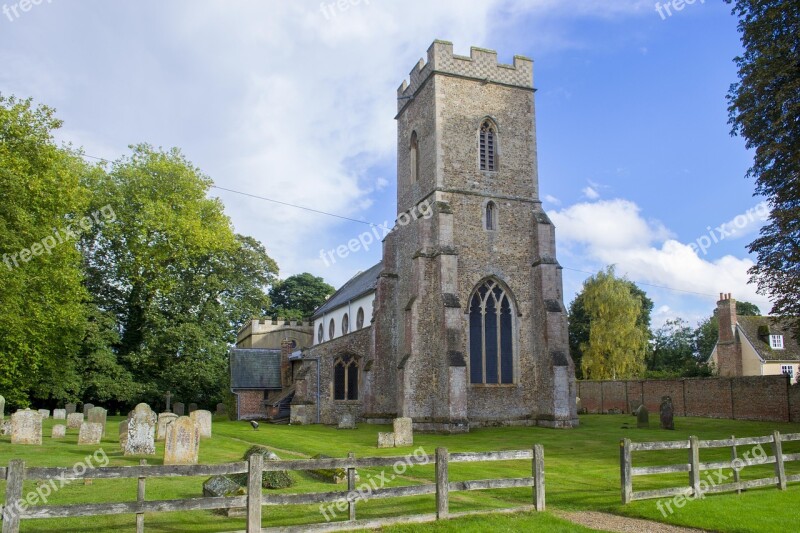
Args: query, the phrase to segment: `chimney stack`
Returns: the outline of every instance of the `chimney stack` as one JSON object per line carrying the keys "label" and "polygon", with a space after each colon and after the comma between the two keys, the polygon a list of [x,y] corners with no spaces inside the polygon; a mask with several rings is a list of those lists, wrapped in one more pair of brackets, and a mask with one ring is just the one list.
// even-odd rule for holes
{"label": "chimney stack", "polygon": [[719,326],[719,337],[717,345],[717,356],[719,375],[724,376],[739,376],[743,375],[741,346],[736,333],[737,318],[736,307],[736,301],[731,297],[731,293],[721,293],[716,312]]}

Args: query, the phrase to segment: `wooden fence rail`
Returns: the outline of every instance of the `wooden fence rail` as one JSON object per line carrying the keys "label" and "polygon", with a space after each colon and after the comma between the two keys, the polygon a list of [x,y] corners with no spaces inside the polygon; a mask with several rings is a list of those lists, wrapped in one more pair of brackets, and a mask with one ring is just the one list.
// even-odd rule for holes
{"label": "wooden fence rail", "polygon": [[[677,496],[682,495],[697,498],[709,493],[732,491],[740,492],[744,489],[774,485],[785,491],[787,483],[800,481],[800,474],[786,476],[785,463],[800,460],[800,453],[783,454],[782,442],[800,441],[800,433],[782,435],[776,430],[772,435],[747,438],[735,438],[716,440],[700,440],[692,435],[688,440],[635,443],[623,438],[620,443],[620,463],[622,503],[626,504],[638,500]],[[671,474],[676,473],[688,473],[689,481],[688,486],[633,492],[633,477],[648,475]],[[654,466],[632,467],[632,452],[688,450],[688,461],[684,463]],[[775,464],[775,476],[747,481],[740,481],[740,470],[745,466]],[[702,471],[728,469],[733,470],[733,483],[711,484],[705,481],[706,487],[702,486],[700,476]],[[700,449],[731,448],[731,459],[727,461],[700,462]],[[772,455],[754,459],[747,453],[740,457],[736,448],[745,445],[758,445],[771,443]]]}
{"label": "wooden fence rail", "polygon": [[[530,450],[472,453],[450,453],[444,448],[437,448],[434,456],[355,458],[353,452],[343,459],[322,459],[264,462],[261,455],[253,455],[249,461],[214,465],[175,466],[148,466],[143,459],[139,466],[86,469],[81,473],[72,468],[54,468],[26,467],[23,460],[11,460],[7,468],[0,468],[0,479],[6,479],[5,503],[0,509],[2,516],[2,533],[18,533],[21,520],[80,517],[135,513],[137,532],[143,532],[145,513],[244,508],[246,512],[248,533],[262,531],[262,506],[295,504],[346,503],[349,513],[349,521],[306,525],[294,529],[298,531],[330,531],[338,529],[370,528],[395,523],[416,523],[469,514],[449,512],[449,494],[453,492],[526,487],[532,489],[531,505],[496,512],[510,512],[528,510],[545,510],[544,459],[543,447],[537,444]],[[137,500],[131,502],[84,504],[22,506],[24,481],[78,480],[87,478],[98,479],[138,479]],[[149,501],[145,500],[146,479],[155,478],[211,476],[247,473],[247,495],[231,497],[211,497]],[[347,469],[348,491],[290,494],[263,494],[261,488],[262,471],[304,471],[321,469]],[[370,490],[366,498],[356,490],[356,469],[393,466],[410,461],[420,464],[436,464],[436,483]],[[436,513],[376,520],[356,521],[356,503],[361,499],[377,499],[414,496],[436,494]],[[512,460],[532,460],[530,477],[449,482],[449,464]]]}

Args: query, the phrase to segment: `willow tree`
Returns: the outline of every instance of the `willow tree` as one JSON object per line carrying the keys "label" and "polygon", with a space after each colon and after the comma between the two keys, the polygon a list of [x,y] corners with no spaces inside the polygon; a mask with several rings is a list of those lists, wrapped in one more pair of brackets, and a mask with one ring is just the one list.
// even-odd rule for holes
{"label": "willow tree", "polygon": [[590,322],[589,341],[581,344],[582,354],[581,369],[586,379],[617,379],[635,377],[643,371],[648,346],[649,332],[646,326],[641,323],[642,299],[635,295],[628,280],[616,277],[613,265],[589,278],[584,284],[581,296],[583,300],[585,312]]}

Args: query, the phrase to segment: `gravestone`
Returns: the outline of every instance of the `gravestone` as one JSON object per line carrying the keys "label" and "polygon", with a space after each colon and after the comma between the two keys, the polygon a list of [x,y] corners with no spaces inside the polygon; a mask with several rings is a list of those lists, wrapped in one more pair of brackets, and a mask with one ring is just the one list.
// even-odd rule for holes
{"label": "gravestone", "polygon": [[175,413],[168,412],[158,414],[157,433],[157,440],[163,440],[166,438],[167,430],[168,425],[175,421],[175,420],[179,418]]}
{"label": "gravestone", "polygon": [[196,403],[190,403],[188,407],[188,413],[190,414],[199,409]]}
{"label": "gravestone", "polygon": [[80,428],[78,440],[78,445],[97,445],[101,443],[104,428],[101,423],[84,422]]}
{"label": "gravestone", "polygon": [[226,415],[227,411],[226,407],[224,403],[218,403],[216,407],[216,415]]}
{"label": "gravestone", "polygon": [[39,409],[38,412],[42,418],[44,420],[45,420],[49,419],[50,415],[50,411],[46,409]]}
{"label": "gravestone", "polygon": [[157,416],[150,408],[147,404],[142,403],[136,406],[131,417],[128,422],[127,439],[124,451],[124,456],[135,455],[155,455],[155,430],[157,422]]}
{"label": "gravestone", "polygon": [[[246,494],[246,488],[242,486],[230,476],[218,475],[210,478],[203,483],[203,497],[227,497],[240,496]],[[230,508],[226,509],[220,509],[214,512],[229,517],[238,517],[247,516],[246,508]]]}
{"label": "gravestone", "polygon": [[660,428],[668,430],[674,430],[674,408],[672,402],[671,397],[663,395],[660,407]]}
{"label": "gravestone", "polygon": [[184,416],[185,412],[185,408],[184,404],[180,402],[176,402],[173,406],[173,413],[177,415],[178,416]]}
{"label": "gravestone", "polygon": [[[294,481],[286,470],[278,470],[274,471],[264,471],[262,474],[262,487],[266,489],[281,489],[289,487],[293,485]],[[279,457],[264,446],[254,445],[249,448],[243,456],[243,461],[248,461],[252,455],[260,454],[263,458],[264,462],[271,461],[280,461]],[[231,478],[243,486],[247,486],[247,474],[233,474]]]}
{"label": "gravestone", "polygon": [[166,438],[163,465],[194,465],[198,463],[200,443],[200,433],[199,428],[195,421],[189,417],[180,417],[166,426]]}
{"label": "gravestone", "polygon": [[194,420],[197,425],[202,438],[210,438],[212,435],[212,416],[210,412],[205,410],[196,410],[190,413],[191,420]]}
{"label": "gravestone", "polygon": [[11,444],[30,445],[42,445],[42,420],[41,416],[38,412],[28,409],[15,412],[11,417]]}
{"label": "gravestone", "polygon": [[166,405],[165,412],[171,412],[171,400],[172,396],[170,391],[167,391],[165,397]]}
{"label": "gravestone", "polygon": [[65,409],[55,409],[53,412],[53,418],[56,420],[66,420],[66,418],[67,414]]}
{"label": "gravestone", "polygon": [[395,447],[395,434],[386,432],[378,432],[378,439],[377,448],[391,448]]}
{"label": "gravestone", "polygon": [[84,416],[83,413],[72,413],[67,415],[67,429],[79,429],[84,420]]}
{"label": "gravestone", "polygon": [[95,407],[94,405],[90,403],[87,403],[83,405],[83,413],[85,417],[89,415],[88,414],[91,409]]}
{"label": "gravestone", "polygon": [[636,412],[637,420],[637,428],[644,429],[649,428],[649,413],[645,405],[642,404],[638,407]]}
{"label": "gravestone", "polygon": [[0,396],[0,420],[4,420],[5,399],[3,396],[2,396]]}
{"label": "gravestone", "polygon": [[412,419],[410,418],[404,417],[394,419],[393,423],[394,433],[395,447],[413,446],[413,436]]}
{"label": "gravestone", "polygon": [[68,417],[68,415],[76,412],[76,404],[72,403],[68,403],[65,407],[66,414]]}
{"label": "gravestone", "polygon": [[0,420],[0,436],[7,436],[11,434],[11,420],[9,419],[7,420]]}
{"label": "gravestone", "polygon": [[128,420],[124,420],[126,421],[121,422],[119,426],[119,440],[121,449],[124,450],[127,444]]}
{"label": "gravestone", "polygon": [[62,424],[57,424],[52,427],[51,438],[56,439],[64,438],[66,434],[66,426]]}
{"label": "gravestone", "polygon": [[338,429],[357,429],[354,417],[352,413],[347,412],[342,414],[339,418]]}
{"label": "gravestone", "polygon": [[94,407],[89,410],[88,415],[87,422],[92,423],[96,423],[101,424],[102,428],[102,436],[105,436],[106,425],[107,419],[107,410],[101,407]]}

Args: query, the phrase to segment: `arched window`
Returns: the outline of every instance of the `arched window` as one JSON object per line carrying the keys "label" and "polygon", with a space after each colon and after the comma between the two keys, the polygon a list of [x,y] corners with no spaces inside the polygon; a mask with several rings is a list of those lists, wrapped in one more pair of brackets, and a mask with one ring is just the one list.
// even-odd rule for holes
{"label": "arched window", "polygon": [[363,308],[360,307],[357,312],[357,314],[356,329],[359,330],[363,327],[364,323],[364,312]]}
{"label": "arched window", "polygon": [[329,325],[329,340],[332,340],[335,336],[335,323],[334,319],[331,319]]}
{"label": "arched window", "polygon": [[343,316],[342,320],[342,324],[341,327],[342,331],[342,335],[347,335],[349,331],[349,317],[347,313]]}
{"label": "arched window", "polygon": [[324,328],[322,323],[320,323],[318,329],[318,343],[322,343],[324,340]]}
{"label": "arched window", "polygon": [[496,150],[497,140],[497,133],[496,128],[493,122],[487,119],[481,125],[479,138],[480,170],[489,171],[495,171],[497,158]]}
{"label": "arched window", "polygon": [[410,179],[411,183],[415,183],[417,181],[419,173],[418,141],[416,132],[414,131],[411,135],[409,158],[410,164]]}
{"label": "arched window", "polygon": [[497,208],[494,202],[491,201],[486,204],[485,211],[485,226],[486,230],[492,231],[497,229]]}
{"label": "arched window", "polygon": [[358,378],[359,374],[358,361],[353,357],[348,355],[339,357],[334,362],[334,381],[333,385],[334,391],[334,400],[358,400]]}
{"label": "arched window", "polygon": [[487,280],[479,286],[472,297],[469,312],[469,342],[470,384],[514,384],[514,351],[512,301],[505,291],[495,280]]}

